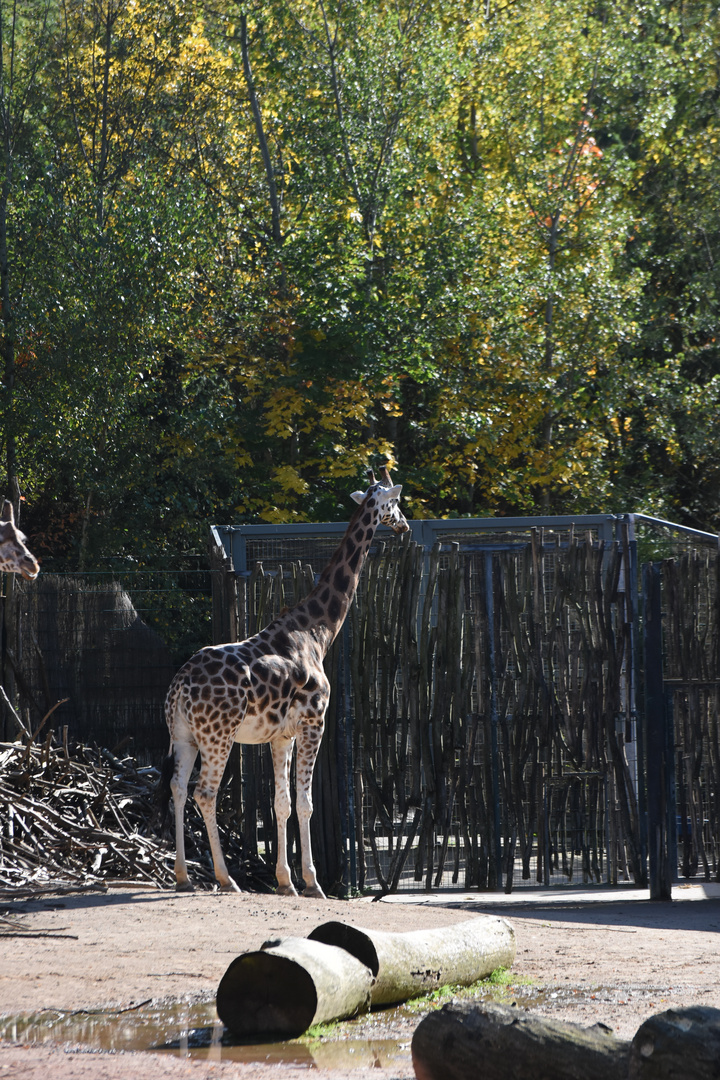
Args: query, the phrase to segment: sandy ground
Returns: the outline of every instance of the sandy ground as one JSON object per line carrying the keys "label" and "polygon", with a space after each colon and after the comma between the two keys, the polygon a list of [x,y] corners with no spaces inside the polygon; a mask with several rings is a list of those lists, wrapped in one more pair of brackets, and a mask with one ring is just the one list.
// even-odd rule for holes
{"label": "sandy ground", "polygon": [[[621,1037],[630,1038],[645,1017],[673,1006],[699,1004],[720,1007],[720,900],[700,888],[674,891],[687,899],[663,903],[621,898],[593,903],[580,894],[558,903],[535,897],[528,903],[497,904],[478,894],[421,898],[412,903],[291,899],[257,895],[181,894],[118,887],[105,893],[46,897],[28,902],[0,902],[0,1018],[47,1010],[132,1010],[147,1000],[212,995],[232,958],[274,936],[305,935],[315,926],[332,918],[392,932],[448,925],[487,911],[505,916],[516,930],[517,954],[510,986],[501,991],[503,1001],[585,1025],[602,1021]],[[247,1080],[307,1080],[309,1066],[326,1080],[406,1079],[413,1076],[409,1055],[387,1063],[380,1053],[357,1054],[366,1067],[350,1068],[347,1054],[334,1057],[332,1044],[305,1051],[308,1060],[292,1063],[248,1064],[218,1059],[219,1049],[204,1051],[202,1059],[149,1053],[109,1053],[89,1050],[87,1046],[16,1042],[8,1025],[0,1045],[0,1076],[21,1080],[166,1080],[202,1080],[208,1078]],[[371,1048],[375,1039],[399,1039],[407,1045],[422,1014],[392,1013],[357,1020],[350,1036]]]}

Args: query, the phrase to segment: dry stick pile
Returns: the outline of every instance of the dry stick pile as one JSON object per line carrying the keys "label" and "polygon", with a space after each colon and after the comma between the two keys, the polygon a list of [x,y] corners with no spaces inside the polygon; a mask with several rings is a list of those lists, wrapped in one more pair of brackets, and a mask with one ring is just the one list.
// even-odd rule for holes
{"label": "dry stick pile", "polygon": [[[106,882],[119,880],[173,888],[174,845],[170,837],[162,838],[158,807],[159,769],[141,766],[130,756],[120,759],[106,749],[81,745],[69,749],[66,728],[62,745],[56,745],[52,730],[39,746],[28,731],[20,742],[0,743],[0,900],[47,891],[104,888]],[[241,847],[237,827],[229,830],[226,821],[221,827],[223,845],[230,868],[241,889],[271,889],[273,882],[272,874],[260,859],[248,859]],[[190,862],[192,879],[201,887],[212,887],[214,879],[201,817],[194,802],[187,816],[186,829],[189,850],[196,858]]]}

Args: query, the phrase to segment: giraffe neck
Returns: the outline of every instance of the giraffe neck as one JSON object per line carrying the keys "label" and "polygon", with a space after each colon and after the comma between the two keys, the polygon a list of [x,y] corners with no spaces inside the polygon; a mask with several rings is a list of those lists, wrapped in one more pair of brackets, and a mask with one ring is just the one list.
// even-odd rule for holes
{"label": "giraffe neck", "polygon": [[316,638],[326,653],[343,624],[355,594],[359,578],[375,532],[379,523],[379,512],[376,498],[371,495],[355,510],[340,544],[322,573],[317,584],[305,599],[293,609],[293,615],[304,615],[308,617]]}

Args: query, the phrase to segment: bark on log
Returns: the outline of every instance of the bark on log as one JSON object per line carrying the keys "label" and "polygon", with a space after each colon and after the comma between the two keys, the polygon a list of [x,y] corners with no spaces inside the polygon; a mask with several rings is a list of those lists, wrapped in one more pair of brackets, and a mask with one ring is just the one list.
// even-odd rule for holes
{"label": "bark on log", "polygon": [[350,1017],[369,1008],[373,976],[368,968],[345,950],[304,938],[286,938],[267,942],[257,951],[242,954],[230,964],[218,987],[216,1003],[219,1017],[228,1028],[240,1037],[277,1038],[296,1038],[314,1024]]}
{"label": "bark on log", "polygon": [[373,1007],[400,1002],[424,994],[447,984],[470,985],[500,967],[510,967],[514,961],[516,948],[514,930],[506,920],[495,916],[479,916],[465,922],[431,930],[396,933],[357,928],[337,921],[322,924],[310,933],[309,939],[345,949],[370,969],[375,977],[371,1001]]}
{"label": "bark on log", "polygon": [[558,1021],[542,1019],[514,1008],[468,1003],[455,1003],[425,1017],[417,1027],[411,1044],[413,1063],[417,1080],[526,1080],[620,1080],[626,1080],[631,1044],[617,1039],[602,1025],[586,1028]]}
{"label": "bark on log", "polygon": [[695,1080],[720,1080],[720,1009],[699,1006],[668,1010],[650,1017],[640,1026],[632,1042],[629,1076],[631,1080],[684,1080],[687,1076]]}

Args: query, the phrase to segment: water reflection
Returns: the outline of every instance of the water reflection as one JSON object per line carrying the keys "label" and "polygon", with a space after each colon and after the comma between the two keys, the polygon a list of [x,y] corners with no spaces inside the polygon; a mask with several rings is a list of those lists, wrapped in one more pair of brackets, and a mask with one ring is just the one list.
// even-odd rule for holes
{"label": "water reflection", "polygon": [[156,1050],[164,1053],[213,1061],[230,1061],[274,1065],[293,1064],[313,1068],[340,1068],[389,1067],[410,1061],[409,1043],[393,1039],[334,1038],[304,1042],[295,1040],[257,1045],[238,1044],[226,1030],[217,1016],[214,1000],[149,1001],[123,1011],[83,1011],[65,1012],[49,1010],[26,1016],[0,1019],[0,1039],[16,1041],[80,1043],[99,1050],[132,1051]]}

